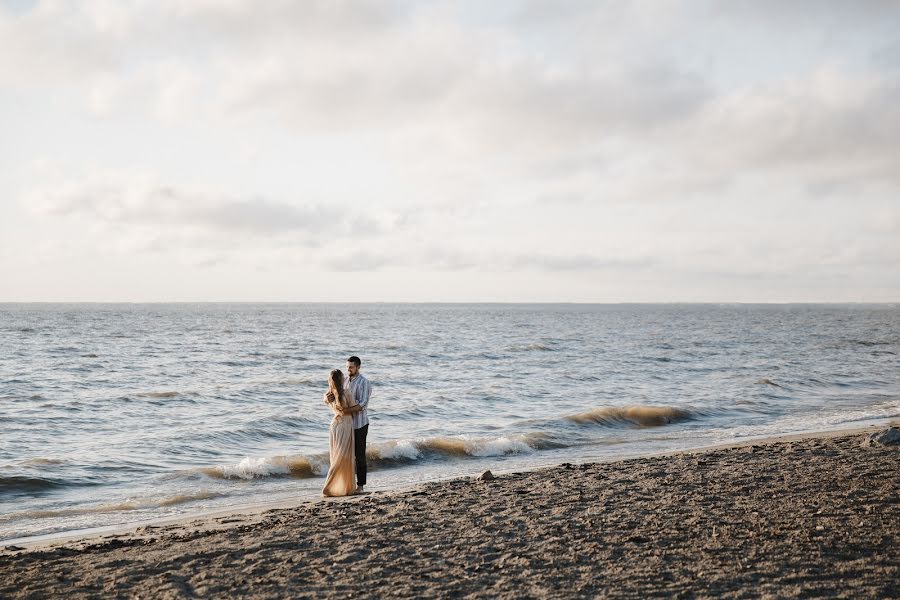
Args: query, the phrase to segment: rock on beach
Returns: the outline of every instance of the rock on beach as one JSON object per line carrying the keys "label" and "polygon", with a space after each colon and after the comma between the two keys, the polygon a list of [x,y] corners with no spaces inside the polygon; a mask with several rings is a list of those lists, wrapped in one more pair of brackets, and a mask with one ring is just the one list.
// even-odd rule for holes
{"label": "rock on beach", "polygon": [[900,429],[891,426],[890,428],[871,434],[863,441],[862,445],[865,447],[894,445],[900,445]]}

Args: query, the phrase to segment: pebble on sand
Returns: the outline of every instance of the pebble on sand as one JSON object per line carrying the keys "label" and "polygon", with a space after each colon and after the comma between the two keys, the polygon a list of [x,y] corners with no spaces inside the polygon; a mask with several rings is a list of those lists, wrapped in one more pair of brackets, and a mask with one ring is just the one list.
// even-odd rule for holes
{"label": "pebble on sand", "polygon": [[491,481],[495,479],[495,478],[491,471],[487,470],[480,475],[476,478],[476,479],[480,481]]}

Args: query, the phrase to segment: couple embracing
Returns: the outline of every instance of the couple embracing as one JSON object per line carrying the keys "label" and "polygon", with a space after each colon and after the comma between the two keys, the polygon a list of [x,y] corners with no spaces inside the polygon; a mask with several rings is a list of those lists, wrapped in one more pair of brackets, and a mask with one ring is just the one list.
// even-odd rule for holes
{"label": "couple embracing", "polygon": [[347,377],[338,369],[331,371],[329,378],[329,390],[325,395],[324,402],[332,409],[335,414],[330,426],[330,465],[323,491],[324,496],[344,496],[363,492],[366,481],[367,466],[365,452],[369,421],[367,411],[367,407],[371,391],[370,383],[359,371],[361,364],[359,357],[351,356],[347,361]]}

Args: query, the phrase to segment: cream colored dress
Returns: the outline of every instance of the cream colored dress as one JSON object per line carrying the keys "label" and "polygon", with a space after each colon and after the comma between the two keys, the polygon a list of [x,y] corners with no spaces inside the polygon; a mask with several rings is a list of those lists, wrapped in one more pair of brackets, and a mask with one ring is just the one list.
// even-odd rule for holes
{"label": "cream colored dress", "polygon": [[[349,495],[356,489],[355,474],[354,434],[352,416],[339,414],[332,404],[335,414],[330,427],[330,464],[322,495],[329,496],[344,496]],[[350,390],[346,389],[344,393],[344,397],[340,399],[341,404],[345,409],[356,405]]]}

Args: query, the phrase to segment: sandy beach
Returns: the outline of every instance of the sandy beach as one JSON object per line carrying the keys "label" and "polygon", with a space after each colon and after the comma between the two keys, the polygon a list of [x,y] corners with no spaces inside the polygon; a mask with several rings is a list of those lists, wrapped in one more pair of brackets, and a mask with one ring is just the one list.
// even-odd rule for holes
{"label": "sandy beach", "polygon": [[126,533],[3,550],[0,556],[0,597],[131,597],[154,598],[230,597],[496,597],[500,598],[629,597],[818,597],[883,598],[900,596],[900,554],[896,551],[900,526],[900,446],[861,447],[866,434],[855,433],[758,442],[750,445],[604,463],[563,465],[530,472],[503,474],[488,482],[472,478],[425,484],[410,490],[309,503],[252,514],[207,517],[170,525],[145,526]]}

